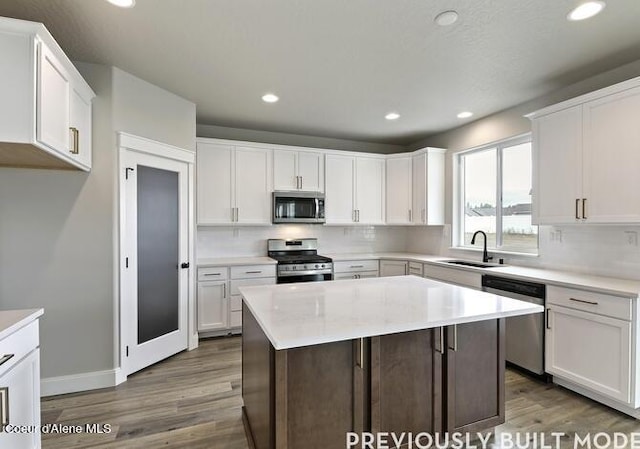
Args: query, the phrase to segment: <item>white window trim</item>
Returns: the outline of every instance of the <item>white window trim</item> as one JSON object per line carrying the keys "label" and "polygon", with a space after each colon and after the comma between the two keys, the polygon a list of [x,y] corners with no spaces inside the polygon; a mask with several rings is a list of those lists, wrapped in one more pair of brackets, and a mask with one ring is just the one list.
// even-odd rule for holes
{"label": "white window trim", "polygon": [[[454,204],[452,221],[453,225],[451,250],[472,251],[479,251],[479,248],[464,245],[464,239],[463,234],[464,224],[463,217],[465,204],[463,200],[464,192],[464,178],[462,175],[462,157],[469,154],[496,148],[498,153],[497,158],[496,200],[500,197],[502,186],[502,164],[501,149],[533,141],[531,132],[496,141],[469,149],[457,152],[453,156],[453,179],[454,191],[453,199]],[[539,251],[539,232],[538,235],[538,245],[535,251],[529,252],[517,252],[507,248],[487,248],[493,253],[509,255],[517,255],[538,257]],[[501,207],[496,207],[496,230],[498,233],[498,228],[497,224],[500,223],[500,233],[502,233],[502,211]]]}

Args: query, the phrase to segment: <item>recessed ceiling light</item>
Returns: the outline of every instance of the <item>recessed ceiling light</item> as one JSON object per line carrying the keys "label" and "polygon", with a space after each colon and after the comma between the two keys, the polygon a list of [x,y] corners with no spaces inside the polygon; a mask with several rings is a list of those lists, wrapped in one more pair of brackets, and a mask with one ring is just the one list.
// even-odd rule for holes
{"label": "recessed ceiling light", "polygon": [[274,103],[278,101],[279,99],[279,97],[274,94],[270,93],[268,93],[264,95],[263,94],[262,99],[263,101],[269,103]]}
{"label": "recessed ceiling light", "polygon": [[400,114],[396,112],[391,112],[386,115],[385,114],[385,119],[390,120],[395,120],[399,118],[400,116]]}
{"label": "recessed ceiling light", "polygon": [[574,9],[566,16],[569,21],[579,21],[587,19],[592,17],[596,15],[602,11],[606,5],[604,1],[597,0],[595,1],[589,1],[581,4]]}
{"label": "recessed ceiling light", "polygon": [[459,16],[457,12],[452,10],[448,10],[450,11],[445,11],[437,15],[434,20],[437,25],[444,26],[449,26],[453,24],[457,21]]}
{"label": "recessed ceiling light", "polygon": [[106,0],[110,3],[116,6],[124,8],[131,8],[136,5],[135,4],[135,0]]}
{"label": "recessed ceiling light", "polygon": [[465,111],[458,114],[457,113],[457,117],[462,119],[471,117],[472,115],[473,117],[473,113],[468,111]]}

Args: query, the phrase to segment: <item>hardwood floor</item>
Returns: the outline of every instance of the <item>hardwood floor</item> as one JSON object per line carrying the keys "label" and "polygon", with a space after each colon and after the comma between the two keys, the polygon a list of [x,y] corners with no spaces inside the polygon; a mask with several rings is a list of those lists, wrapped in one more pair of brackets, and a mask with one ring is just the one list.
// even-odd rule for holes
{"label": "hardwood floor", "polygon": [[[87,449],[91,448],[144,449],[163,448],[224,449],[248,449],[241,420],[241,337],[202,340],[197,350],[182,353],[129,377],[127,382],[114,388],[47,398],[42,401],[42,424],[111,424],[111,432],[102,434],[81,433],[68,435],[51,433],[43,435],[43,449]],[[562,447],[573,448],[573,434],[577,432],[582,435],[588,432],[640,432],[640,422],[560,387],[535,381],[509,369],[506,378],[506,423],[496,428],[497,443],[501,432],[564,432],[568,435],[562,442]]]}

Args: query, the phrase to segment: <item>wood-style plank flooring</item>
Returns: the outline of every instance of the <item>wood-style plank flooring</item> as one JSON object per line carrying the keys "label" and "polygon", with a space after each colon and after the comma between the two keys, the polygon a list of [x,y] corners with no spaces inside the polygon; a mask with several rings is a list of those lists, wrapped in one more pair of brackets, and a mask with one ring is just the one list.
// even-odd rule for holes
{"label": "wood-style plank flooring", "polygon": [[[88,392],[46,398],[42,402],[42,423],[78,424],[83,425],[90,423],[111,424],[112,432],[104,434],[43,434],[43,449],[143,449],[165,448],[222,449],[248,449],[241,420],[241,337],[202,340],[197,350],[182,353],[129,377],[128,381],[118,387]],[[507,374],[506,410],[507,422],[496,428],[497,432],[565,432],[570,437],[563,441],[562,447],[573,447],[572,433],[599,432],[640,432],[640,422],[560,387],[536,381],[508,369]]]}

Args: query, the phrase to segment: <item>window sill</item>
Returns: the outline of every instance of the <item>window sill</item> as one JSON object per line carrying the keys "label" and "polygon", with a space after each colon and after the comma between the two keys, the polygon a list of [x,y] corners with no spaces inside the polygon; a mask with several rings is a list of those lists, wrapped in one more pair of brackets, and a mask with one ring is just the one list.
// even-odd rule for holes
{"label": "window sill", "polygon": [[[526,257],[535,258],[539,257],[539,253],[528,253],[503,250],[489,249],[488,247],[487,251],[490,255],[492,254],[509,256]],[[452,246],[448,248],[449,250],[456,251],[475,253],[482,253],[484,250],[477,248]]]}

